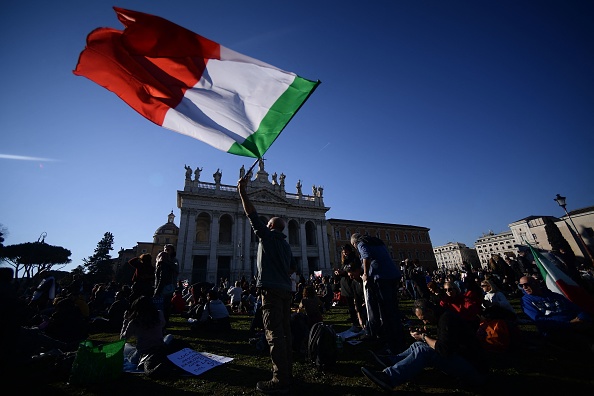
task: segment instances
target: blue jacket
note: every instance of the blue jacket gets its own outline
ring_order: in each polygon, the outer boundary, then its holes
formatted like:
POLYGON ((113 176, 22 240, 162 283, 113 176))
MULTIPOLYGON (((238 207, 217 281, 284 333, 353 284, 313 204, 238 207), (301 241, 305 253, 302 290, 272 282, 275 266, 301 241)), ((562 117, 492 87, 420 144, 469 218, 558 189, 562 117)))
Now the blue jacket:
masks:
POLYGON ((391 258, 389 253, 385 245, 372 245, 360 240, 357 244, 357 248, 360 254, 361 262, 365 259, 371 259, 371 264, 369 270, 368 277, 374 280, 386 280, 401 279, 401 272, 399 266, 396 265, 391 258))
POLYGON ((534 321, 537 328, 543 335, 547 335, 549 332, 571 328, 570 321, 577 317, 584 321, 588 322, 592 320, 591 316, 569 300, 563 295, 553 292, 548 289, 542 289, 542 296, 530 295, 525 292, 521 300, 521 306, 524 313, 534 321))

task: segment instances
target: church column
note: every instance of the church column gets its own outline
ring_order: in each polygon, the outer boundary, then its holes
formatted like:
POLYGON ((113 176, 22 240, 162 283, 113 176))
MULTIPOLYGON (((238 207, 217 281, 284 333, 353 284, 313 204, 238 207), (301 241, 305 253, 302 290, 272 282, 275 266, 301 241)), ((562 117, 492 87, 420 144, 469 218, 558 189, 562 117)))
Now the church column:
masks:
POLYGON ((327 233, 325 227, 322 227, 323 223, 320 219, 319 221, 316 221, 317 237, 318 250, 319 260, 319 266, 320 270, 325 269, 330 269, 329 264, 330 263, 329 258, 329 250, 327 233))
POLYGON ((236 214, 234 219, 233 254, 232 262, 231 275, 232 279, 239 279, 243 275, 245 275, 245 271, 242 258, 243 258, 243 249, 244 243, 242 237, 243 234, 244 216, 236 214))
POLYGON ((194 209, 181 208, 180 229, 180 234, 178 237, 178 243, 176 251, 180 267, 180 279, 191 279, 193 266, 192 254, 195 237, 196 227, 196 217, 197 211, 194 209))
POLYGON ((307 249, 307 240, 306 235, 305 220, 299 217, 299 226, 300 238, 302 262, 301 263, 301 272, 307 279, 310 274, 308 262, 307 249))
POLYGON ((243 231, 242 236, 243 252, 243 263, 246 273, 249 277, 256 275, 257 269, 252 270, 252 261, 250 255, 252 249, 251 242, 251 234, 252 230, 250 220, 243 214, 243 231))
POLYGON ((207 276, 208 282, 218 284, 217 273, 217 268, 218 264, 217 257, 217 249, 219 241, 219 227, 220 211, 214 211, 211 216, 210 239, 210 248, 209 261, 207 265, 207 276))

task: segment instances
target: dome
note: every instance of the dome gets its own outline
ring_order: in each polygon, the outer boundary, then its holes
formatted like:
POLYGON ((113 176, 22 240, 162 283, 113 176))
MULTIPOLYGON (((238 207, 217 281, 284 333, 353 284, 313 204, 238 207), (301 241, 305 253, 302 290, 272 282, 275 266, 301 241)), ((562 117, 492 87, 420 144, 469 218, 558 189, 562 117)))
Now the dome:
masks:
POLYGON ((158 244, 171 243, 176 244, 179 233, 179 228, 175 225, 174 220, 175 216, 172 210, 168 217, 168 222, 158 228, 155 232, 153 238, 153 243, 158 244))

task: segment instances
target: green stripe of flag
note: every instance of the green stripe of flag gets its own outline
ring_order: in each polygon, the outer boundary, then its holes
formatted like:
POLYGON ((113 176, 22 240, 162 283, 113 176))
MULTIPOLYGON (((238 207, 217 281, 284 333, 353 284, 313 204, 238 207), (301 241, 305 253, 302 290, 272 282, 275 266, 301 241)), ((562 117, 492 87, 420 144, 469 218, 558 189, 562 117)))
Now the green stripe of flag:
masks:
POLYGON ((227 152, 229 153, 242 156, 261 158, 283 130, 320 83, 320 81, 312 81, 296 76, 295 80, 281 96, 276 101, 264 117, 257 131, 246 139, 242 144, 234 143, 227 152))

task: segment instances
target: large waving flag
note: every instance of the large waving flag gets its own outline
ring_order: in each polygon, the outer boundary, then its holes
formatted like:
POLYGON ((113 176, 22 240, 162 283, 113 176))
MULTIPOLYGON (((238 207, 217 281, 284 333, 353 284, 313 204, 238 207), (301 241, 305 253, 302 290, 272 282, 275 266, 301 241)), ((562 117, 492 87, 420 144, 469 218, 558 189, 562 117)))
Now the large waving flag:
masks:
POLYGON ((243 156, 261 158, 320 82, 307 80, 296 75, 229 49, 160 17, 114 7, 118 18, 126 28, 122 31, 110 28, 98 28, 88 35, 86 48, 81 52, 74 74, 86 77, 114 93, 140 114, 156 124, 207 143, 220 150, 243 156))
POLYGON ((534 249, 528 242, 527 243, 530 249, 534 258, 541 275, 548 289, 554 292, 561 294, 590 314, 594 315, 594 297, 572 279, 553 262, 554 258, 549 258, 545 257, 548 253, 542 254, 534 249))

